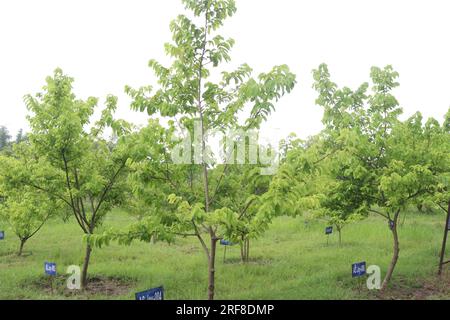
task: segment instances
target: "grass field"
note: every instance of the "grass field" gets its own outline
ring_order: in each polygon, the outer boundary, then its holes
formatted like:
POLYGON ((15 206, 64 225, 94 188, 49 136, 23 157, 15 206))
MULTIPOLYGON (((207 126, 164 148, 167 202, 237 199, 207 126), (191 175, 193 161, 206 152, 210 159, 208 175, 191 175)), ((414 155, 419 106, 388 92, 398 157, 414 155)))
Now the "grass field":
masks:
MULTIPOLYGON (((363 279, 351 279, 351 263, 365 261, 370 265, 379 265, 384 273, 391 257, 391 236, 386 221, 374 216, 346 227, 343 232, 343 245, 339 248, 337 234, 332 235, 328 244, 324 232, 325 224, 317 221, 312 221, 306 224, 303 218, 278 218, 263 238, 252 242, 251 253, 252 261, 247 265, 240 264, 238 247, 228 247, 227 260, 223 261, 224 246, 219 248, 217 262, 216 299, 369 299, 377 297, 366 289, 363 279)), ((84 251, 80 230, 75 224, 50 221, 37 236, 28 242, 24 251, 32 253, 24 257, 18 257, 14 254, 18 245, 18 239, 6 228, 6 239, 0 242, 0 299, 133 299, 135 292, 162 285, 166 288, 166 299, 206 299, 207 269, 206 259, 196 239, 179 239, 173 246, 164 243, 150 244, 135 242, 129 248, 114 244, 109 247, 95 250, 91 258, 90 277, 110 277, 118 279, 134 279, 128 288, 117 295, 107 295, 101 292, 91 295, 66 295, 45 290, 38 283, 45 282, 43 276, 43 261, 57 262, 59 272, 64 272, 69 265, 81 265, 84 251)), ((392 283, 393 291, 386 294, 395 297, 397 293, 410 294, 421 291, 427 292, 420 298, 433 299, 450 299, 448 277, 436 281, 438 256, 442 239, 443 215, 431 215, 409 214, 400 230, 400 258, 392 283), (444 285, 443 289, 430 288, 430 282, 444 285)), ((127 225, 131 221, 128 216, 117 211, 110 215, 104 227, 127 225)))

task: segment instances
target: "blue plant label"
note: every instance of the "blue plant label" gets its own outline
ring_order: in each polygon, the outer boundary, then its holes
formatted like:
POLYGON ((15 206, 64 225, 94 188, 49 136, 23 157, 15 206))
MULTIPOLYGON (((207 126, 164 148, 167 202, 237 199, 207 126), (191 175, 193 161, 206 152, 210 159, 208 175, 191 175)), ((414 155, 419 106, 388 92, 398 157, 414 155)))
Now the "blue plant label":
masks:
POLYGON ((232 242, 227 240, 220 240, 220 244, 224 246, 232 246, 232 242))
POLYGON ((394 221, 390 220, 389 222, 389 226, 390 230, 393 230, 395 225, 394 221))
POLYGON ((5 236, 5 232, 4 231, 0 231, 0 240, 4 240, 5 236))
POLYGON ((157 287, 159 288, 154 288, 149 290, 137 293, 135 295, 136 300, 164 300, 164 288, 162 287, 157 287))
POLYGON ((45 273, 48 275, 52 276, 56 276, 57 272, 56 271, 56 263, 53 263, 45 262, 44 269, 45 267, 45 273))
POLYGON ((333 232, 333 227, 331 226, 329 227, 327 227, 325 231, 325 234, 328 235, 332 234, 333 232))
POLYGON ((366 262, 359 262, 361 263, 356 263, 352 265, 352 276, 353 278, 357 277, 361 277, 365 275, 366 275, 366 262))

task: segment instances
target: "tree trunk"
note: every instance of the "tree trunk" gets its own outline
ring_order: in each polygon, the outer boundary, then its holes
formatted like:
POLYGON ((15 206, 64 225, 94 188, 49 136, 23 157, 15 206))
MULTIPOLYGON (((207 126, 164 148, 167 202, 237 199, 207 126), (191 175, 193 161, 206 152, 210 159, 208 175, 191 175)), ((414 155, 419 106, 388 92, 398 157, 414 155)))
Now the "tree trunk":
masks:
POLYGON ((442 273, 443 267, 444 265, 445 255, 448 237, 449 228, 450 216, 450 202, 449 200, 448 206, 446 223, 445 224, 444 237, 441 251, 440 258, 439 269, 438 274, 441 275, 442 273))
POLYGON ((86 251, 84 260, 81 278, 81 286, 83 290, 87 287, 87 280, 88 270, 91 252, 92 252, 92 248, 90 244, 88 243, 86 247, 86 251))
POLYGON ((337 230, 338 230, 339 240, 339 247, 343 246, 342 245, 342 232, 341 234, 342 229, 338 227, 337 230))
POLYGON ((215 265, 216 253, 217 241, 218 241, 215 237, 211 237, 211 249, 209 259, 208 274, 209 272, 208 293, 208 300, 214 300, 215 290, 215 265))
POLYGON ((399 257, 399 253, 400 251, 398 233, 397 229, 399 213, 401 211, 397 211, 394 218, 392 230, 394 244, 393 251, 393 256, 391 260, 390 264, 388 268, 387 273, 383 281, 381 288, 381 292, 383 292, 387 287, 391 279, 396 265, 399 257))
POLYGON ((246 240, 242 240, 241 247, 241 259, 242 263, 248 263, 249 261, 250 244, 250 240, 248 239, 244 239, 246 240))
POLYGON ((247 239, 246 242, 246 263, 250 262, 249 261, 250 244, 250 239, 247 239))
POLYGON ((19 250, 17 254, 18 256, 22 256, 24 246, 27 240, 28 239, 21 239, 20 241, 20 245, 19 250))

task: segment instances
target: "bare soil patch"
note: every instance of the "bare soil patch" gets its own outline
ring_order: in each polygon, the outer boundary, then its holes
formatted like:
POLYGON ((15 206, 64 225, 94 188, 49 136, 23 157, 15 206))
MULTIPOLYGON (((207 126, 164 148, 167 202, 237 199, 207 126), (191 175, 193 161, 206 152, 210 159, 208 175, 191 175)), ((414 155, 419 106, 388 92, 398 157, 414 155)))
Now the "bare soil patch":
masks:
POLYGON ((423 279, 412 279, 400 278, 393 282, 383 295, 378 293, 373 299, 390 300, 437 300, 450 299, 450 274, 448 273, 440 277, 434 276, 423 279))
POLYGON ((68 290, 66 281, 68 276, 64 275, 60 275, 52 278, 48 277, 42 277, 32 282, 33 287, 43 291, 47 294, 51 295, 67 297, 84 298, 89 298, 89 296, 97 296, 99 295, 112 297, 126 295, 132 290, 136 282, 134 279, 128 278, 94 276, 90 278, 87 287, 84 291, 78 290, 68 290))

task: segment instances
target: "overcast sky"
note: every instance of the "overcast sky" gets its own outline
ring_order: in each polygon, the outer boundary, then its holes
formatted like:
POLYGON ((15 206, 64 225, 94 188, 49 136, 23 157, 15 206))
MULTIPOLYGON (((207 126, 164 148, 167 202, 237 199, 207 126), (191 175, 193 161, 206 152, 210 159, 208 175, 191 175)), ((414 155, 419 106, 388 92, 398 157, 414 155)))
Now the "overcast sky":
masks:
MULTIPOLYGON (((441 119, 450 105, 450 17, 450 2, 446 0, 407 1, 391 0, 237 0, 238 13, 226 23, 223 33, 234 38, 237 42, 232 54, 234 64, 248 63, 257 71, 267 71, 274 65, 287 63, 298 76, 298 84, 294 92, 280 102, 276 113, 269 122, 269 127, 280 128, 286 134, 293 131, 303 138, 321 130, 321 109, 313 104, 316 96, 312 88, 311 70, 323 62, 328 63, 334 82, 354 88, 368 80, 370 67, 391 64, 400 74, 401 87, 395 92, 408 117, 419 109, 424 115, 441 119)), ((129 110, 129 101, 123 91, 125 84, 136 86, 154 84, 154 77, 147 64, 150 57, 164 61, 163 43, 170 41, 169 22, 184 10, 180 0, 16 0, 0 2, 0 125, 6 125, 14 135, 19 128, 27 128, 26 111, 22 98, 25 94, 38 92, 44 84, 44 79, 58 66, 75 79, 75 93, 80 97, 96 96, 102 98, 110 93, 120 96, 119 116, 138 123, 145 121, 145 117, 129 110)))

